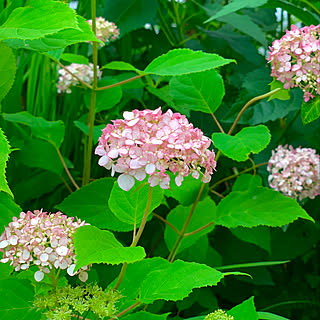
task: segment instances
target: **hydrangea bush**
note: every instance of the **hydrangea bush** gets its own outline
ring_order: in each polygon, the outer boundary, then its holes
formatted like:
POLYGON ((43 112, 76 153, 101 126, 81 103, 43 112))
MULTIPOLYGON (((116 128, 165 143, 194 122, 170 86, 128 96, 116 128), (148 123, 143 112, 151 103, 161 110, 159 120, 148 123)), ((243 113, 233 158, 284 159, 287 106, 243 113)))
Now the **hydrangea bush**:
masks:
POLYGON ((261 1, 246 7, 246 1, 222 5, 216 0, 210 2, 152 0, 141 5, 141 1, 73 1, 33 0, 1 2, 0 29, 0 228, 0 309, 1 319, 61 320, 65 319, 186 320, 297 319, 312 320, 318 317, 316 297, 320 295, 316 267, 319 260, 319 207, 320 181, 319 132, 320 102, 319 9, 309 1, 291 0, 292 6, 278 1, 289 13, 290 30, 282 30, 285 21, 276 22, 274 3, 265 8, 261 1), (300 309, 296 307, 296 301, 304 301, 300 309))

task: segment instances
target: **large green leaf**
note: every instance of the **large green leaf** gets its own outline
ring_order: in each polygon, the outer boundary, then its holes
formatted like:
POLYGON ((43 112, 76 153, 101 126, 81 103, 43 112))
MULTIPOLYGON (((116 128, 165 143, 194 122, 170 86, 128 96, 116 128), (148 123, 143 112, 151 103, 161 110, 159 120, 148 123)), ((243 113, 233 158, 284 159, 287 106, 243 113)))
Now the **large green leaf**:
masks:
POLYGON ((231 309, 231 310, 227 312, 227 314, 233 316, 235 319, 240 320, 257 320, 259 319, 255 308, 254 301, 254 297, 251 297, 245 301, 231 309))
POLYGON ((212 16, 207 20, 203 23, 206 23, 216 19, 245 8, 255 8, 265 4, 268 0, 234 0, 228 4, 222 8, 222 9, 212 16))
POLYGON ((3 98, 4 98, 11 88, 13 84, 15 78, 16 68, 16 60, 14 55, 12 49, 2 42, 0 42, 0 103, 3 98))
POLYGON ((74 63, 81 64, 89 65, 89 59, 86 57, 82 55, 75 54, 69 53, 63 53, 60 57, 61 60, 66 61, 70 63, 74 63))
MULTIPOLYGON (((108 202, 109 206, 111 210, 115 215, 118 219, 128 224, 135 225, 139 224, 142 220, 147 203, 148 198, 147 196, 149 187, 151 188, 149 184, 145 184, 138 181, 136 181, 135 186, 127 192, 123 190, 119 187, 117 182, 115 182, 108 202)), ((156 208, 160 205, 163 197, 163 190, 158 186, 153 187, 151 204, 149 212, 150 213, 156 208)))
POLYGON ((144 303, 149 304, 156 300, 161 299, 175 301, 180 300, 188 296, 192 291, 192 289, 197 288, 216 285, 226 274, 224 274, 206 265, 186 262, 177 259, 174 263, 169 264, 167 268, 163 268, 149 273, 143 282, 140 294, 140 301, 144 303))
POLYGON ((261 320, 290 320, 290 319, 274 314, 267 312, 257 312, 258 318, 261 320))
POLYGON ((192 73, 204 71, 212 69, 217 68, 235 61, 231 59, 226 59, 216 54, 211 54, 200 51, 195 51, 188 49, 173 49, 167 53, 162 55, 155 59, 145 68, 144 72, 146 73, 159 75, 166 76, 172 76, 192 73))
MULTIPOLYGON (((186 233, 192 232, 216 220, 216 206, 213 200, 208 197, 207 196, 204 200, 199 202, 196 207, 186 230, 186 233)), ((180 205, 170 211, 170 212, 166 219, 169 222, 180 231, 181 230, 192 207, 192 205, 185 207, 180 205)), ((180 244, 179 251, 181 251, 191 246, 202 236, 212 231, 215 225, 211 225, 196 234, 184 237, 180 244)), ((170 226, 166 225, 165 234, 164 238, 167 246, 170 251, 172 249, 178 237, 178 235, 170 226)))
POLYGON ((315 98, 310 100, 307 102, 303 102, 301 108, 301 115, 303 123, 303 124, 307 124, 319 118, 320 116, 320 98, 319 96, 315 98))
POLYGON ((250 184, 249 189, 241 191, 232 191, 229 195, 222 199, 217 207, 217 217, 216 224, 231 228, 235 228, 239 226, 246 227, 252 227, 264 225, 274 227, 279 227, 290 223, 299 218, 315 221, 307 213, 294 199, 284 196, 278 192, 261 186, 250 184))
MULTIPOLYGON (((24 48, 32 50, 41 51, 52 51, 63 48, 76 43, 92 41, 98 41, 92 32, 91 28, 84 18, 80 16, 77 16, 76 19, 78 23, 78 29, 70 29, 70 28, 62 30, 56 33, 47 35, 42 38, 38 39, 31 40, 17 39, 11 39, 5 40, 7 44, 14 48, 24 48)), ((56 56, 48 54, 59 61, 60 55, 56 56)))
POLYGON ((133 229, 133 226, 123 222, 116 217, 114 215, 108 206, 108 201, 115 179, 111 178, 105 178, 96 180, 74 192, 67 197, 59 204, 56 207, 69 216, 75 216, 97 227, 109 229, 117 231, 129 231, 133 229))
POLYGON ((27 39, 31 40, 40 38, 46 35, 52 34, 64 29, 69 28, 77 29, 78 27, 75 11, 71 9, 68 5, 58 1, 46 0, 30 0, 28 6, 15 9, 10 15, 5 23, 0 28, 0 40, 9 39, 27 39))
MULTIPOLYGON (((97 92, 96 97, 96 112, 99 112, 104 110, 108 110, 112 108, 121 100, 122 96, 122 90, 120 86, 116 86, 107 90, 102 90, 97 92)), ((98 86, 101 87, 111 85, 116 83, 117 81, 110 79, 103 79, 98 82, 98 86)), ((90 107, 91 91, 87 90, 84 95, 84 99, 85 103, 88 108, 90 107)))
POLYGON ((12 195, 11 191, 7 183, 6 177, 5 175, 6 167, 10 152, 10 146, 5 135, 4 134, 1 128, 0 129, 0 191, 4 191, 12 195))
POLYGON ((181 106, 184 108, 196 111, 200 111, 206 113, 214 113, 220 105, 224 96, 225 92, 223 80, 219 73, 214 70, 209 70, 201 73, 195 73, 174 77, 170 81, 170 95, 172 96, 177 107, 181 106))
POLYGON ((159 4, 157 0, 150 0, 146 1, 142 0, 124 0, 120 1, 106 0, 104 2, 104 17, 110 21, 113 21, 119 27, 120 31, 120 36, 122 36, 126 33, 136 29, 144 27, 146 23, 151 23, 153 19, 156 15, 159 4))
POLYGON ((13 217, 18 217, 21 211, 22 211, 20 207, 14 202, 12 197, 8 194, 2 191, 0 193, 0 213, 1 211, 0 218, 0 233, 1 235, 4 230, 4 226, 6 226, 11 222, 13 217))
POLYGON ((134 313, 127 316, 122 319, 127 320, 166 320, 168 316, 171 313, 161 314, 155 314, 144 311, 139 311, 141 312, 134 313))
POLYGON ((34 290, 32 286, 29 281, 20 279, 6 279, 0 281, 0 293, 1 297, 0 302, 0 311, 1 319, 12 320, 31 320, 37 320, 41 318, 41 312, 37 311, 37 309, 33 307, 33 302, 34 290))
POLYGON ((93 263, 104 263, 113 265, 123 263, 132 263, 141 260, 145 257, 145 250, 141 247, 123 247, 121 244, 110 231, 102 230, 94 226, 85 226, 78 228, 74 235, 74 246, 77 260, 76 269, 80 268, 85 265, 93 263))
POLYGON ((258 125, 260 126, 244 128, 234 136, 232 136, 222 133, 213 133, 212 138, 215 147, 219 149, 223 154, 232 159, 238 161, 243 161, 247 160, 250 153, 258 153, 264 149, 270 142, 271 136, 267 127, 263 125, 258 125))
POLYGON ((64 123, 61 120, 57 121, 48 121, 40 117, 36 117, 27 112, 19 112, 21 113, 4 114, 3 116, 5 120, 22 124, 30 127, 33 135, 39 138, 49 142, 57 148, 59 148, 63 142, 65 131, 64 123))

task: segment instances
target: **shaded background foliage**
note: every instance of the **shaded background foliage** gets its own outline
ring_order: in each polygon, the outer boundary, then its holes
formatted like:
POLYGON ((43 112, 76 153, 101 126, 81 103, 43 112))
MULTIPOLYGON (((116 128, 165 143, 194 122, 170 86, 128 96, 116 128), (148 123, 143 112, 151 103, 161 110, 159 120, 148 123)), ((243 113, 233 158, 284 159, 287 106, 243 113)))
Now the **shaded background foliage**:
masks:
MULTIPOLYGON (((237 61, 220 69, 220 73, 224 81, 225 93, 221 104, 215 114, 226 130, 230 126, 237 113, 248 100, 269 91, 270 69, 265 60, 268 48, 274 39, 280 38, 290 23, 302 25, 319 24, 320 1, 280 0, 238 0, 239 7, 223 15, 221 10, 228 1, 209 1, 193 0, 177 2, 162 0, 125 0, 121 1, 99 0, 97 14, 115 23, 120 29, 120 39, 98 50, 99 65, 102 66, 112 61, 125 61, 142 70, 155 58, 173 48, 188 48, 221 55, 237 61)), ((292 319, 313 320, 320 315, 320 255, 319 209, 320 197, 303 203, 306 210, 317 222, 299 220, 290 225, 287 230, 261 226, 250 229, 241 227, 230 229, 215 227, 209 234, 199 237, 194 244, 180 253, 179 257, 185 260, 205 263, 213 267, 260 261, 291 260, 282 266, 248 268, 240 270, 252 274, 253 279, 243 277, 226 279, 216 287, 196 289, 191 295, 178 303, 158 301, 148 307, 148 312, 172 312, 176 319, 192 317, 207 313, 218 306, 228 309, 254 295, 257 309, 277 313, 292 319)), ((82 183, 83 149, 90 93, 82 88, 73 88, 71 94, 57 94, 57 64, 46 54, 47 48, 42 53, 17 47, 14 51, 18 63, 13 87, 1 102, 1 113, 0 124, 8 137, 13 148, 7 170, 8 181, 16 201, 22 208, 31 210, 41 208, 52 212, 54 207, 64 210, 63 200, 70 194, 67 176, 55 149, 49 142, 38 139, 31 128, 16 121, 9 115, 24 111, 51 121, 62 121, 65 128, 65 135, 60 149, 66 163, 78 183, 82 183)), ((187 115, 208 137, 219 130, 209 113, 188 110, 188 102, 195 106, 195 101, 180 101, 175 82, 183 79, 152 75, 98 94, 95 142, 102 127, 112 119, 120 118, 123 111, 146 108, 169 107, 187 115)), ((298 113, 302 99, 302 93, 295 89, 290 92, 290 100, 262 100, 247 110, 239 123, 243 126, 266 124, 272 133, 272 140, 265 150, 252 158, 255 163, 267 162, 273 149, 280 143, 320 149, 320 119, 304 126, 298 113)), ((150 256, 167 256, 168 252, 164 239, 164 225, 159 221, 154 219, 147 225, 142 244, 150 256)), ((230 159, 222 157, 213 178, 213 184, 228 175, 234 174, 252 166, 250 161, 238 162, 236 168, 230 159)), ((136 73, 111 70, 104 70, 100 86, 117 82, 133 77, 136 73)), ((4 22, 15 8, 26 4, 24 0, 0 1, 0 25, 4 22)), ((64 52, 91 58, 91 46, 87 43, 77 43, 66 48, 64 52)), ((98 265, 94 268, 99 278, 109 283, 119 272, 119 266, 109 267, 108 274, 98 265)), ((90 19, 90 1, 71 1, 80 16, 90 19)), ((156 214, 163 215, 167 208, 174 209, 179 202, 169 195, 166 202, 156 209, 156 214)), ((92 179, 100 178, 110 174, 97 165, 94 157, 92 168, 92 179)), ((226 195, 232 188, 232 182, 225 182, 216 191, 226 195)), ((120 231, 116 236, 123 244, 129 244, 130 235, 120 231)), ((263 166, 257 170, 267 186, 267 173, 263 166)), ((74 61, 66 56, 59 59, 65 65, 74 61)), ((206 95, 205 89, 199 89, 200 93, 206 95)))

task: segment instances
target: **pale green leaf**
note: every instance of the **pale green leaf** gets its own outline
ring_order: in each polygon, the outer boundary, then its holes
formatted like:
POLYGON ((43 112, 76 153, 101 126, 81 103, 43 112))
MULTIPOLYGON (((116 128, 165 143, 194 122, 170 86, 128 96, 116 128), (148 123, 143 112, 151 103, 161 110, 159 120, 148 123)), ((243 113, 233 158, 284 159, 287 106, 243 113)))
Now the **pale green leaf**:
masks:
POLYGON ((168 316, 171 313, 161 314, 155 314, 144 311, 141 311, 136 313, 130 314, 122 319, 127 320, 166 320, 168 316))
POLYGON ((290 319, 274 314, 267 312, 257 312, 258 318, 261 320, 290 320, 290 319))
POLYGON ((62 2, 49 0, 30 0, 27 7, 21 7, 14 10, 10 15, 5 23, 0 28, 0 40, 9 39, 27 39, 31 40, 40 38, 46 35, 52 34, 64 29, 69 28, 77 29, 78 27, 75 11, 62 2))
POLYGON ((67 197, 59 204, 55 207, 57 208, 69 216, 75 216, 91 224, 100 228, 104 228, 117 231, 129 231, 133 230, 133 226, 123 222, 116 217, 108 207, 108 201, 115 179, 111 178, 104 178, 96 180, 74 192, 67 197))
POLYGON ((234 0, 228 4, 222 8, 222 9, 212 16, 207 20, 203 23, 207 23, 211 21, 229 14, 235 12, 244 8, 255 8, 263 5, 269 0, 234 0))
POLYGON ((233 191, 227 196, 221 200, 217 208, 217 217, 216 224, 230 228, 234 228, 239 226, 246 227, 253 227, 262 225, 274 227, 279 227, 290 223, 299 218, 301 218, 313 221, 313 220, 301 206, 293 199, 285 196, 276 191, 264 187, 258 186, 258 187, 244 191, 233 191))
POLYGON ((219 149, 223 154, 232 159, 238 161, 243 161, 247 160, 250 153, 258 153, 264 149, 270 142, 271 136, 267 127, 263 125, 258 125, 260 126, 244 128, 234 136, 232 136, 222 133, 213 133, 212 138, 215 147, 219 149))
POLYGON ((159 75, 166 76, 173 76, 192 73, 204 71, 212 69, 217 68, 235 61, 231 59, 225 59, 217 54, 213 54, 207 53, 200 51, 195 51, 188 49, 173 49, 167 53, 160 56, 155 59, 145 68, 144 72, 146 73, 159 75))
POLYGON ((33 307, 33 302, 34 290, 32 286, 29 281, 20 279, 6 279, 0 281, 0 293, 1 297, 0 302, 0 311, 1 319, 10 320, 31 320, 37 320, 41 318, 41 312, 33 307))
POLYGON ((274 90, 275 89, 280 88, 281 90, 277 92, 268 98, 268 101, 275 99, 284 100, 289 100, 290 98, 290 89, 284 89, 283 87, 283 83, 279 81, 274 78, 272 82, 268 85, 270 85, 270 91, 274 90))
MULTIPOLYGON (((134 187, 127 191, 122 190, 119 186, 117 182, 115 182, 108 203, 111 210, 118 219, 128 224, 134 225, 140 223, 143 217, 147 202, 148 198, 147 196, 149 188, 151 188, 149 185, 142 182, 136 181, 134 187)), ((163 197, 163 190, 158 186, 153 187, 151 204, 149 214, 156 208, 160 205, 163 197)))
POLYGON ((226 275, 206 265, 186 262, 180 260, 176 260, 167 267, 160 270, 153 271, 149 273, 143 282, 140 294, 140 301, 144 303, 149 304, 158 299, 169 300, 174 301, 181 300, 189 295, 193 291, 191 289, 215 285, 226 275))
POLYGON ((318 95, 318 97, 311 99, 307 102, 303 102, 301 108, 301 114, 302 120, 304 125, 309 123, 319 118, 320 116, 320 98, 318 95))
POLYGON ((0 129, 0 191, 4 191, 12 195, 12 193, 7 183, 6 177, 5 174, 7 163, 9 157, 10 151, 10 146, 5 135, 4 134, 1 128, 0 129))
POLYGON ((134 66, 126 62, 122 61, 113 61, 103 66, 101 69, 119 70, 122 71, 133 71, 140 72, 140 70, 135 68, 134 66))
POLYGON ((123 247, 121 244, 110 231, 102 230, 93 226, 84 226, 77 229, 74 235, 74 246, 77 260, 76 269, 78 269, 86 265, 93 263, 118 264, 126 262, 127 263, 132 263, 141 260, 145 257, 145 250, 141 247, 123 247))
MULTIPOLYGON (((213 200, 208 197, 207 196, 204 200, 199 202, 196 207, 186 230, 186 234, 194 231, 216 220, 216 206, 213 200)), ((169 222, 180 231, 182 228, 186 219, 190 212, 192 205, 185 207, 180 205, 171 210, 166 219, 169 222)), ((182 240, 179 249, 181 251, 191 246, 202 236, 212 231, 214 227, 213 224, 195 234, 185 237, 182 240)), ((165 234, 164 238, 169 251, 172 249, 178 237, 178 235, 170 226, 166 225, 165 234)))
POLYGON ((214 70, 209 70, 201 73, 195 73, 174 77, 170 81, 170 94, 173 98, 174 102, 177 107, 181 106, 184 108, 195 111, 200 111, 206 113, 214 113, 220 105, 225 93, 224 84, 221 75, 214 70))
POLYGON ((258 317, 254 303, 254 297, 251 297, 240 304, 236 306, 227 312, 228 315, 234 316, 235 319, 240 320, 258 320, 258 317))
POLYGON ((4 119, 8 121, 22 124, 30 127, 33 135, 39 138, 49 142, 57 148, 59 148, 63 142, 65 131, 64 123, 60 120, 56 121, 48 121, 43 118, 34 116, 27 112, 22 112, 18 113, 3 114, 4 119))
POLYGON ((14 82, 16 70, 17 69, 16 64, 16 60, 12 50, 9 46, 2 42, 0 42, 0 103, 3 98, 4 98, 11 88, 14 82))
POLYGON ((68 53, 65 53, 61 55, 60 59, 68 62, 71 63, 83 64, 88 65, 89 63, 89 59, 87 57, 80 55, 68 53))

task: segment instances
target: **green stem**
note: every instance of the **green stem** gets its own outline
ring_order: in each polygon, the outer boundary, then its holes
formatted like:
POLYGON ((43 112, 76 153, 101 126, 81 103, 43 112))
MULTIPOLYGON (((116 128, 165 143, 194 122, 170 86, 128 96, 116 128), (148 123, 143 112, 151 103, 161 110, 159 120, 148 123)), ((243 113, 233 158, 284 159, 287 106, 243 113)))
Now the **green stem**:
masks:
POLYGON ((196 199, 192 207, 180 233, 167 259, 168 261, 173 262, 174 259, 176 254, 177 254, 180 243, 184 236, 187 228, 194 212, 197 204, 199 201, 202 193, 204 189, 205 184, 203 182, 199 191, 196 199))
POLYGON ((184 237, 187 237, 195 234, 205 229, 215 223, 213 222, 209 222, 209 223, 191 232, 187 233, 184 234, 184 237))
POLYGON ((316 7, 314 6, 316 5, 314 5, 308 1, 306 0, 300 0, 303 2, 310 6, 310 7, 320 15, 320 10, 316 7))
MULTIPOLYGON (((93 139, 94 126, 95 116, 96 100, 97 78, 98 51, 98 46, 97 42, 92 42, 93 67, 94 75, 92 87, 90 103, 88 119, 89 133, 85 150, 85 154, 83 175, 83 179, 82 184, 84 185, 88 184, 90 180, 91 164, 92 153, 93 139)), ((92 26, 92 30, 95 35, 96 31, 96 0, 91 0, 91 8, 92 26)))
POLYGON ((137 306, 142 302, 139 301, 135 303, 122 311, 116 315, 116 316, 109 319, 110 320, 118 319, 121 316, 127 312, 131 310, 137 306))
POLYGON ((100 91, 109 89, 114 87, 119 86, 126 83, 133 81, 142 77, 146 75, 147 74, 142 74, 138 75, 134 77, 127 79, 117 83, 113 84, 103 87, 96 88, 96 91, 100 91))
MULTIPOLYGON (((134 236, 131 244, 130 247, 134 247, 137 245, 140 238, 142 234, 147 221, 147 217, 148 217, 151 205, 153 188, 150 185, 149 188, 147 202, 143 218, 142 219, 139 229, 136 235, 134 236)), ((116 290, 118 289, 124 277, 125 272, 128 264, 124 262, 121 269, 118 279, 113 289, 116 290)))

